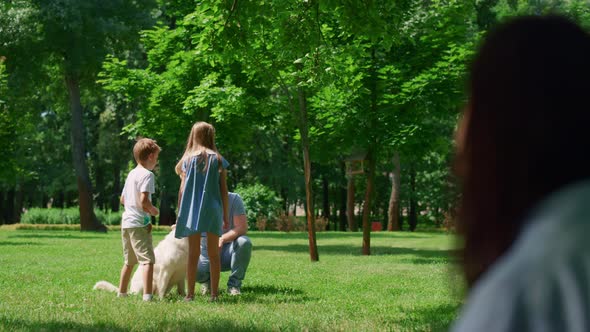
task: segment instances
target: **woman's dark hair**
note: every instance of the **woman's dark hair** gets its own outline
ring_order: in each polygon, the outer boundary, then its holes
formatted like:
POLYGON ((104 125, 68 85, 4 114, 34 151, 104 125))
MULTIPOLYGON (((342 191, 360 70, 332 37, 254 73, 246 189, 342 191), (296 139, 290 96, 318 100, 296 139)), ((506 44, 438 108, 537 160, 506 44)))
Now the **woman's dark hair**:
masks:
POLYGON ((469 287, 502 255, 509 249, 521 231, 527 212, 545 196, 565 185, 588 177, 590 173, 590 105, 590 36, 577 25, 562 17, 548 16, 544 17, 520 17, 500 25, 487 36, 472 65, 469 89, 470 99, 465 116, 463 151, 458 151, 457 161, 461 166, 462 195, 459 208, 458 232, 463 236, 462 264, 469 287))

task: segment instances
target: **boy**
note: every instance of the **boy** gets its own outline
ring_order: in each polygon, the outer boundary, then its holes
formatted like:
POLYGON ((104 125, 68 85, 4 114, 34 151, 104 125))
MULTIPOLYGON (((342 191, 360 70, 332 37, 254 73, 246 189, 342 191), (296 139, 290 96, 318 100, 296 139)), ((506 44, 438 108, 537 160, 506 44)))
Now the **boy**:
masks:
POLYGON ((151 196, 155 191, 155 182, 154 175, 151 171, 155 168, 161 149, 153 139, 143 138, 138 140, 133 148, 133 152, 137 165, 128 175, 122 193, 121 202, 124 206, 121 227, 124 257, 124 264, 121 271, 118 298, 127 296, 127 289, 131 273, 136 263, 141 264, 143 269, 143 301, 151 301, 152 297, 153 267, 155 260, 151 232, 152 228, 150 215, 158 216, 159 210, 151 204, 151 196))

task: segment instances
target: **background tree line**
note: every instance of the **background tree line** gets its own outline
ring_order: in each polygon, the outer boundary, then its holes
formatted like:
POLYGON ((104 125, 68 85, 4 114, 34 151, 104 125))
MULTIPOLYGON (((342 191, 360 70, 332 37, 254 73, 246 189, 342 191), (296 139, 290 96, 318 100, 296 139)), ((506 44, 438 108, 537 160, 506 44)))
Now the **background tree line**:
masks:
POLYGON ((452 158, 452 137, 465 96, 464 85, 469 60, 484 32, 506 16, 563 12, 586 27, 590 26, 590 11, 585 0, 538 1, 532 0, 427 0, 367 1, 354 0, 246 1, 235 0, 130 2, 122 0, 83 1, 69 0, 14 0, 0 3, 0 223, 18 222, 23 208, 80 206, 81 229, 102 229, 92 209, 118 211, 120 191, 126 175, 134 165, 131 149, 136 136, 154 137, 162 147, 155 199, 161 210, 160 224, 173 223, 179 181, 173 170, 192 124, 198 120, 212 122, 217 129, 218 147, 230 163, 229 187, 243 195, 270 202, 259 211, 273 214, 276 206, 286 214, 298 206, 306 206, 310 224, 316 214, 328 219, 329 230, 369 230, 368 223, 379 220, 388 230, 415 229, 419 220, 439 225, 451 215, 456 194, 449 168, 452 158), (355 155, 364 157, 363 174, 347 176, 345 160, 355 155))

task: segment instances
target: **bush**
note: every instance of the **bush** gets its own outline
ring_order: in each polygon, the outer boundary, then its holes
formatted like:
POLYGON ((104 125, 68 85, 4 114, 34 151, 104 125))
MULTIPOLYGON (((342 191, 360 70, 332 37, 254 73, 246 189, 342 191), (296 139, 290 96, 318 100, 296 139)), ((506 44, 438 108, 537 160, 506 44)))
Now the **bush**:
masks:
MULTIPOLYGON (((299 218, 292 215, 286 215, 282 213, 275 219, 270 219, 263 216, 259 216, 256 221, 256 226, 259 231, 280 231, 284 232, 299 231, 307 231, 307 220, 304 218, 299 218)), ((329 221, 327 218, 320 217, 316 217, 315 224, 315 228, 316 232, 321 232, 326 230, 326 226, 329 221)))
MULTIPOLYGON (((257 223, 257 219, 264 219, 266 224, 269 220, 272 222, 276 220, 280 210, 281 210, 281 203, 276 193, 271 189, 261 184, 253 184, 255 185, 243 186, 238 186, 235 191, 237 193, 242 197, 246 209, 249 228, 254 229, 258 229, 257 223)), ((269 229, 266 225, 261 227, 269 229)))
MULTIPOLYGON (((80 224, 79 207, 73 207, 71 208, 60 209, 52 208, 47 209, 45 208, 31 208, 22 215, 21 220, 21 224, 47 224, 51 225, 56 224, 66 224, 70 225, 75 224, 80 224)), ((100 210, 95 210, 96 217, 103 225, 120 225, 122 212, 104 212, 100 210)))
POLYGON ((98 219, 102 224, 107 225, 121 225, 122 211, 117 212, 109 211, 95 210, 95 213, 98 219))

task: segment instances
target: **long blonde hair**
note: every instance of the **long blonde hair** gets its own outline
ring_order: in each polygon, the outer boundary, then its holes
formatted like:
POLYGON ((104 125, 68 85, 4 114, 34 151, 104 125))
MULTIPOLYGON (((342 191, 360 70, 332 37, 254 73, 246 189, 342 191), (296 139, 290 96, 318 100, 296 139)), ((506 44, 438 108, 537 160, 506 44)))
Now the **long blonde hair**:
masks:
POLYGON ((177 164, 175 170, 178 175, 182 175, 182 166, 185 161, 189 160, 189 158, 203 152, 205 162, 207 162, 208 155, 206 152, 207 149, 214 151, 217 155, 218 161, 220 164, 222 161, 221 157, 217 150, 215 143, 215 129, 211 124, 200 121, 194 124, 188 137, 185 151, 183 156, 177 164))

